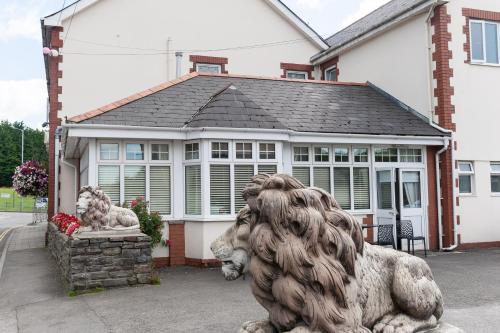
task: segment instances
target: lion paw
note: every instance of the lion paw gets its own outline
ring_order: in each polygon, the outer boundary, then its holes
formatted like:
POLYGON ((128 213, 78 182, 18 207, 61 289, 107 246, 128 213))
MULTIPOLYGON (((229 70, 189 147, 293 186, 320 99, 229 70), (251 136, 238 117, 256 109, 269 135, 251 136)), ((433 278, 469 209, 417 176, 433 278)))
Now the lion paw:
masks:
POLYGON ((373 328, 373 333, 413 333, 425 328, 431 328, 436 326, 436 320, 434 316, 426 320, 419 320, 411 317, 405 314, 388 314, 381 319, 373 328))
POLYGON ((275 329, 269 321, 265 320, 261 320, 259 321, 250 321, 243 323, 239 331, 239 333, 276 333, 275 329))

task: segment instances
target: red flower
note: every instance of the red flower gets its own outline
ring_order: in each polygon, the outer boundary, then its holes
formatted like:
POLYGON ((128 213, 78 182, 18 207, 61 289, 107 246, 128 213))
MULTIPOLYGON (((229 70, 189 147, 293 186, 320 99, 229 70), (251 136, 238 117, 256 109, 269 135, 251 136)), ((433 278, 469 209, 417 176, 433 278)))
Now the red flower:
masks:
POLYGON ((132 200, 131 203, 131 208, 133 208, 137 206, 138 202, 137 200, 132 200))
POLYGON ((164 243, 166 247, 170 247, 171 243, 171 240, 166 239, 165 241, 164 239, 164 243))

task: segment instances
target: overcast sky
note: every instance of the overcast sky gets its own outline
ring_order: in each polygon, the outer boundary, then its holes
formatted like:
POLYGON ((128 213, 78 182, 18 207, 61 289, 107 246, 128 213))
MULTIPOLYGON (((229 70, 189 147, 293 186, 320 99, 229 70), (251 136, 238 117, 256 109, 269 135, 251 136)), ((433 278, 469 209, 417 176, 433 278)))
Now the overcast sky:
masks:
MULTIPOLYGON (((23 121, 33 127, 40 127, 45 120, 46 111, 46 87, 43 63, 40 24, 40 18, 60 9, 65 1, 61 0, 0 0, 0 56, 0 120, 23 121)), ((323 37, 327 37, 365 15, 389 0, 282 0, 300 16, 323 37)), ((67 5, 75 0, 67 0, 67 5)))

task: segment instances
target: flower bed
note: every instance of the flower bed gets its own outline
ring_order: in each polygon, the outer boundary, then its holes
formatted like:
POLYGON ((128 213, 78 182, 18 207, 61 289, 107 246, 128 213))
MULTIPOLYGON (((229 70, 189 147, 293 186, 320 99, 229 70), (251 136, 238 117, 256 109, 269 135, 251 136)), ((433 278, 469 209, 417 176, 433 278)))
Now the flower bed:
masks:
POLYGON ((59 213, 55 215, 54 215, 51 220, 57 227, 60 232, 64 233, 68 236, 72 236, 74 232, 78 230, 81 227, 80 220, 75 216, 63 213, 59 213))

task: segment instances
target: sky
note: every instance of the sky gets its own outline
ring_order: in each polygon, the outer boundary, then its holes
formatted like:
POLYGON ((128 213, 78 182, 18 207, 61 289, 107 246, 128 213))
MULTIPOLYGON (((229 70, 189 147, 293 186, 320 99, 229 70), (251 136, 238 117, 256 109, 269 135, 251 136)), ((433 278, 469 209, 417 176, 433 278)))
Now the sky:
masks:
MULTIPOLYGON (((70 4, 75 0, 0 0, 0 56, 0 120, 21 121, 32 127, 41 128, 41 124, 46 121, 46 108, 47 96, 45 75, 42 52, 42 45, 40 25, 40 18, 61 9, 64 4, 70 4)), ((352 23, 390 0, 282 0, 288 6, 323 37, 327 37, 352 23)))

